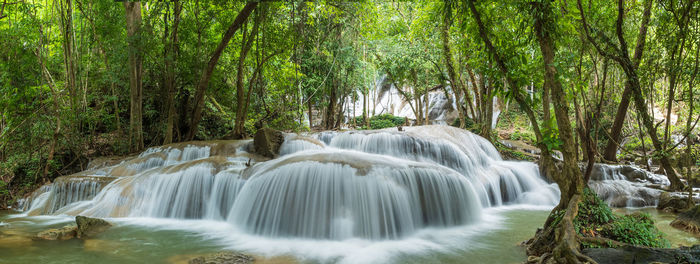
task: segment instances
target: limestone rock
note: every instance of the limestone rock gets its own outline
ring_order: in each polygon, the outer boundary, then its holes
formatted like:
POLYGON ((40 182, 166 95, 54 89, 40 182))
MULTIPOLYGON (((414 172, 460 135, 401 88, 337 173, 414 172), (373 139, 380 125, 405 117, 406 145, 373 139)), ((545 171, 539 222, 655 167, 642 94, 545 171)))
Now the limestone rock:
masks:
POLYGON ((284 136, 282 132, 269 128, 262 128, 256 132, 253 142, 254 144, 254 149, 257 154, 270 158, 276 157, 279 153, 280 147, 284 141, 284 136))
POLYGON ((692 247, 683 247, 671 249, 655 248, 649 248, 628 246, 617 248, 587 248, 582 250, 582 253, 590 257, 600 264, 636 263, 653 263, 657 262, 666 263, 700 263, 700 245, 696 245, 692 247))
POLYGON ((669 212, 678 212, 686 210, 689 207, 687 197, 685 197, 671 193, 667 192, 663 192, 659 197, 658 206, 657 204, 657 209, 662 210, 669 212))
POLYGON ((71 239, 76 237, 77 233, 77 226, 73 225, 68 225, 61 228, 47 230, 39 232, 36 237, 39 239, 48 240, 66 240, 71 239))
POLYGON ((226 251, 198 257, 192 259, 187 263, 191 264, 244 264, 253 263, 255 259, 251 256, 235 252, 226 251))
POLYGON ((671 222, 671 226, 692 233, 696 235, 700 235, 700 204, 690 209, 679 214, 675 220, 671 222))
POLYGON ((83 216, 76 216, 77 232, 77 238, 84 238, 88 237, 93 236, 106 230, 112 226, 110 223, 102 219, 96 218, 91 218, 83 216))

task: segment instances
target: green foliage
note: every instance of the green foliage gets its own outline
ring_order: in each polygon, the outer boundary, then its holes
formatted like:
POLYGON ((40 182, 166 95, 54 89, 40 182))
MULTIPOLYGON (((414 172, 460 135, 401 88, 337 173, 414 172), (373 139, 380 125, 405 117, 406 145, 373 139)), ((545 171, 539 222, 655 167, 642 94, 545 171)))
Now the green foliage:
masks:
POLYGON ((626 215, 618 217, 611 223, 602 227, 601 235, 622 242, 640 246, 656 247, 663 248, 670 247, 670 242, 663 237, 664 235, 654 226, 654 222, 651 218, 651 216, 645 213, 641 213, 639 214, 626 215))
MULTIPOLYGON (((390 114, 384 114, 380 115, 372 116, 369 120, 370 125, 369 129, 381 129, 390 127, 394 127, 402 125, 405 123, 406 119, 403 117, 394 116, 390 114)), ((354 118, 355 123, 363 129, 368 129, 364 121, 364 116, 359 116, 354 118)))
MULTIPOLYGON (((649 215, 645 213, 619 216, 614 214, 606 203, 602 200, 589 188, 585 188, 579 207, 579 211, 574 223, 576 229, 579 235, 586 236, 593 234, 617 241, 639 246, 660 247, 669 247, 670 243, 663 237, 663 233, 658 230, 649 215)), ((560 221, 563 212, 557 215, 560 221)))
POLYGON ((525 131, 518 129, 517 130, 510 134, 509 140, 521 140, 533 143, 534 142, 536 142, 536 138, 533 132, 529 131, 525 131))
POLYGON ((577 227, 595 226, 594 225, 600 226, 609 223, 614 219, 614 215, 608 205, 601 199, 589 188, 585 188, 583 194, 581 202, 579 204, 579 211, 576 220, 577 227))
POLYGON ((535 158, 524 153, 513 149, 509 148, 499 141, 494 141, 494 145, 498 151, 505 159, 509 159, 523 161, 535 161, 535 158))

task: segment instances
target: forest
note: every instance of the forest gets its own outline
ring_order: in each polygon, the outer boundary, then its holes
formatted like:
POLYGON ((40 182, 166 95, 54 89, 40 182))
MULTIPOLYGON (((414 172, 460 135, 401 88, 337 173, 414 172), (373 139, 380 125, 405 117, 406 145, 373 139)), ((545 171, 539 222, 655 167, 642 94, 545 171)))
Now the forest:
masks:
MULTIPOLYGON (((60 217, 82 215, 101 218, 138 217, 222 220, 250 235, 272 239, 289 237, 315 243, 355 238, 403 243, 426 228, 467 228, 486 223, 490 215, 523 222, 533 213, 537 223, 523 224, 514 259, 488 259, 500 253, 485 251, 473 256, 478 263, 620 263, 599 248, 627 248, 618 254, 636 254, 632 247, 673 248, 689 263, 700 260, 700 249, 679 248, 672 237, 677 233, 700 245, 700 207, 695 207, 700 179, 700 0, 590 0, 300 1, 178 1, 1 0, 0 11, 0 210, 0 247, 3 251, 3 224, 12 210, 60 217), (516 205, 540 209, 499 209, 516 205), (676 219, 668 229, 663 217, 676 219), (231 175, 223 188, 223 174, 231 175)), ((318 249, 267 251, 248 244, 238 251, 256 256, 277 256, 280 263, 419 263, 461 263, 473 253, 431 255, 426 248, 414 257, 397 256, 360 259, 326 244, 308 244, 318 249)), ((156 262, 175 255, 177 246, 162 246, 156 262)), ((153 255, 126 260, 112 255, 114 263, 145 261, 153 255)), ((37 261, 19 253, 8 263, 37 261)), ((382 246, 369 243, 350 246, 381 251, 382 246)))

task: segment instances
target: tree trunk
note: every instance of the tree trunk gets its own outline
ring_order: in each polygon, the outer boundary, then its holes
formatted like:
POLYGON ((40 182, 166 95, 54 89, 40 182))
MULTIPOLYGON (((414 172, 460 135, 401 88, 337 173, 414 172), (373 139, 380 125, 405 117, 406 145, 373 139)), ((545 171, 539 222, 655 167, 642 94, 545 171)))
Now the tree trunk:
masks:
POLYGON ((70 107, 74 114, 77 116, 79 112, 78 103, 80 97, 77 93, 76 75, 75 43, 73 25, 73 17, 72 0, 66 0, 64 1, 59 1, 61 28, 61 32, 63 36, 63 54, 65 69, 65 84, 70 96, 70 107))
POLYGON ((473 1, 466 1, 478 27, 479 34, 486 47, 487 50, 493 57, 497 67, 503 74, 510 87, 513 87, 513 97, 521 108, 526 114, 533 128, 537 141, 536 145, 541 150, 540 171, 546 177, 553 177, 555 174, 554 162, 550 151, 544 143, 540 128, 533 110, 523 96, 521 92, 517 90, 519 86, 517 84, 510 74, 511 73, 508 69, 499 52, 496 50, 488 36, 485 26, 481 20, 480 14, 474 5, 473 1))
POLYGON ((243 45, 242 45, 238 60, 237 75, 236 87, 237 103, 237 107, 235 124, 233 134, 233 139, 240 139, 244 137, 245 112, 246 104, 246 94, 244 90, 244 82, 243 84, 245 60, 257 33, 259 25, 262 15, 256 14, 253 27, 250 34, 246 37, 246 33, 244 29, 243 34, 243 45))
POLYGON ((176 116, 175 97, 176 91, 175 87, 176 83, 175 78, 176 62, 179 49, 178 42, 178 28, 182 9, 182 5, 178 0, 174 0, 174 13, 172 31, 170 37, 169 45, 166 49, 165 63, 166 73, 165 83, 167 96, 166 101, 167 114, 166 127, 163 144, 168 144, 172 143, 174 124, 176 116))
MULTIPOLYGON (((664 154, 665 149, 662 143, 659 139, 652 119, 649 114, 648 109, 643 97, 638 77, 636 64, 631 61, 628 55, 627 46, 621 28, 622 28, 624 9, 623 0, 618 0, 618 10, 617 33, 620 44, 621 53, 617 60, 623 69, 628 80, 638 114, 641 115, 643 124, 647 131, 652 141, 652 143, 656 151, 662 154, 660 158, 661 165, 665 170, 671 184, 670 188, 673 190, 683 190, 686 186, 680 180, 672 166, 666 154, 664 154)), ((650 11, 651 3, 645 5, 645 17, 650 11)))
POLYGON ((338 81, 334 76, 332 84, 330 86, 330 91, 329 96, 330 96, 325 118, 326 118, 325 127, 327 129, 333 129, 335 124, 334 120, 334 116, 336 111, 335 108, 337 101, 337 89, 338 81))
POLYGON ((228 28, 211 57, 206 67, 203 72, 197 85, 194 101, 194 105, 190 124, 190 128, 187 136, 187 140, 193 140, 198 130, 198 124, 201 120, 201 115, 204 104, 204 96, 214 69, 221 55, 232 37, 235 33, 242 25, 258 4, 258 2, 248 2, 238 14, 232 24, 228 28))
POLYGON ((557 76, 557 70, 554 65, 554 59, 556 51, 555 43, 551 36, 551 32, 545 26, 557 23, 550 2, 541 2, 535 5, 533 12, 535 19, 534 27, 537 40, 538 40, 543 59, 544 73, 544 86, 547 86, 550 92, 562 144, 561 151, 564 159, 562 171, 554 177, 561 191, 561 199, 559 204, 550 214, 550 219, 558 209, 566 208, 566 213, 557 226, 545 225, 545 230, 537 235, 536 240, 552 243, 553 247, 545 250, 551 252, 551 256, 556 263, 570 263, 593 262, 592 260, 579 252, 579 244, 573 222, 578 212, 578 203, 585 184, 576 160, 576 149, 573 143, 574 137, 568 114, 569 105, 561 83, 557 76), (547 235, 548 231, 554 229, 552 235, 547 235))
POLYGON ((460 101, 463 96, 466 100, 465 102, 472 110, 472 116, 474 112, 471 103, 471 99, 466 89, 462 87, 461 83, 458 79, 454 65, 449 39, 450 17, 452 15, 446 12, 451 12, 451 10, 446 10, 444 16, 441 33, 443 50, 443 54, 451 87, 455 94, 455 104, 457 107, 460 119, 460 128, 465 128, 466 118, 467 115, 465 110, 460 101), (461 95, 463 91, 465 95, 461 95))
MULTIPOLYGON (((621 99, 613 124, 609 133, 610 137, 604 153, 604 159, 610 161, 618 161, 616 156, 619 144, 622 128, 630 102, 631 90, 629 82, 626 82, 624 90, 621 99)), ((637 41, 634 52, 633 62, 636 69, 639 65, 643 54, 648 25, 650 18, 652 1, 646 0, 644 6, 644 10, 638 36, 637 37, 637 41)))
POLYGON ((142 66, 141 31, 141 2, 123 2, 126 14, 126 20, 129 51, 129 75, 130 97, 130 151, 135 152, 141 150, 144 146, 143 138, 142 119, 142 66))

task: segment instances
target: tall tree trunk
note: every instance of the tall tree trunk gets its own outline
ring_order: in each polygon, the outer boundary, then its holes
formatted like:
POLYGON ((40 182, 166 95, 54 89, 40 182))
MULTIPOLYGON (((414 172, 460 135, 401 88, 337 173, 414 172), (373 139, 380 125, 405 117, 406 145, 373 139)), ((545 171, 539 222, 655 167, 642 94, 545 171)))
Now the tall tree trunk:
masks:
POLYGON ((325 117, 325 128, 328 129, 333 129, 335 124, 334 119, 336 110, 335 109, 337 102, 337 89, 338 81, 336 77, 333 77, 333 80, 331 86, 330 84, 329 101, 326 112, 325 117))
POLYGON ((142 72, 143 74, 142 65, 141 22, 142 18, 141 13, 141 2, 122 2, 125 8, 129 53, 129 70, 130 102, 130 150, 133 152, 143 149, 144 145, 142 133, 143 133, 142 124, 142 72))
MULTIPOLYGON (((617 151, 619 147, 619 142, 621 138, 621 133, 627 111, 629 107, 632 89, 631 91, 629 81, 625 83, 625 87, 617 111, 613 124, 609 133, 610 137, 604 153, 604 159, 610 161, 617 161, 617 151)), ((651 12, 652 1, 646 0, 644 5, 644 9, 641 23, 634 52, 633 64, 636 69, 640 64, 644 49, 647 30, 651 12)))
POLYGON ((169 37, 170 39, 165 54, 165 62, 166 74, 165 83, 167 96, 166 101, 167 114, 166 127, 163 144, 168 144, 172 143, 174 124, 176 116, 175 97, 176 91, 175 87, 176 85, 175 76, 177 56, 179 51, 178 40, 178 30, 182 8, 182 4, 177 0, 174 0, 174 10, 172 31, 169 37))
POLYGON ((238 14, 231 25, 228 28, 211 57, 206 67, 203 71, 197 86, 194 101, 194 105, 190 124, 190 128, 187 136, 187 140, 193 140, 198 130, 198 125, 201 120, 201 115, 204 104, 204 96, 214 69, 221 55, 232 37, 235 33, 242 25, 258 4, 258 2, 248 2, 238 14))
POLYGON ((443 50, 443 54, 451 87, 455 94, 455 102, 460 118, 460 127, 464 129, 467 114, 460 100, 463 96, 466 99, 464 103, 468 105, 474 116, 474 112, 469 94, 458 79, 454 65, 454 61, 451 50, 449 38, 449 31, 451 19, 451 9, 446 8, 441 30, 441 34, 443 50))
POLYGON ((491 125, 493 121, 493 95, 492 93, 493 89, 492 85, 496 83, 482 75, 480 79, 481 89, 481 96, 482 94, 481 102, 480 125, 480 135, 490 141, 491 139, 491 125))
MULTIPOLYGON (((236 118, 234 127, 233 136, 234 139, 240 139, 244 137, 244 126, 246 117, 245 112, 247 105, 246 94, 244 90, 244 82, 243 84, 245 60, 254 40, 258 30, 259 24, 262 18, 262 14, 256 13, 253 28, 247 39, 244 35, 243 41, 244 43, 241 48, 238 61, 236 86, 237 104, 236 118)), ((243 33, 245 36, 245 29, 243 33)))
POLYGON ((311 131, 313 127, 313 117, 312 113, 313 109, 313 106, 311 98, 307 98, 308 110, 309 128, 311 131))
POLYGON ((497 67, 505 77, 510 87, 514 88, 513 95, 514 99, 526 114, 533 128, 537 141, 536 145, 541 151, 540 170, 545 177, 552 177, 555 175, 554 171, 554 162, 550 151, 544 143, 540 128, 533 110, 517 87, 520 87, 512 77, 500 53, 496 50, 489 37, 484 24, 481 20, 480 14, 474 5, 473 1, 467 1, 468 7, 472 14, 476 22, 480 37, 485 44, 487 52, 492 55, 497 67))
POLYGON ((532 13, 535 18, 534 28, 543 58, 544 74, 544 85, 550 90, 560 136, 562 143, 561 151, 564 159, 562 171, 554 177, 561 191, 561 199, 559 205, 553 210, 549 218, 558 210, 566 207, 566 213, 557 226, 548 225, 550 220, 545 225, 545 231, 539 233, 539 239, 552 244, 550 248, 553 260, 558 263, 568 263, 595 262, 579 252, 579 244, 573 222, 578 212, 578 203, 585 184, 577 163, 573 131, 568 114, 569 105, 561 83, 557 76, 557 70, 554 64, 556 49, 554 41, 547 25, 556 24, 555 15, 549 1, 545 1, 536 4, 532 13))
MULTIPOLYGON (((587 36, 599 52, 609 57, 619 63, 627 78, 627 82, 630 88, 637 112, 641 115, 642 123, 646 129, 652 141, 653 146, 658 153, 662 154, 659 159, 662 167, 666 169, 666 173, 671 183, 670 188, 674 190, 683 190, 686 186, 680 180, 677 174, 671 165, 670 161, 666 155, 664 146, 658 136, 653 122, 653 118, 650 116, 648 107, 645 102, 637 73, 638 60, 635 53, 634 61, 629 57, 627 44, 623 34, 624 4, 624 0, 618 0, 618 14, 616 24, 616 33, 618 41, 621 45, 616 50, 618 54, 611 54, 600 49, 589 34, 586 20, 582 11, 582 21, 587 36)), ((651 16, 650 15, 652 5, 651 0, 646 0, 643 17, 651 16)), ((579 0, 577 2, 580 10, 583 10, 581 6, 581 1, 579 0)))
POLYGON ((58 5, 60 9, 61 32, 63 37, 63 54, 65 69, 65 84, 70 96, 70 107, 74 114, 77 116, 79 112, 78 102, 80 97, 77 93, 76 61, 75 56, 76 51, 73 25, 73 15, 72 0, 61 0, 58 5))

